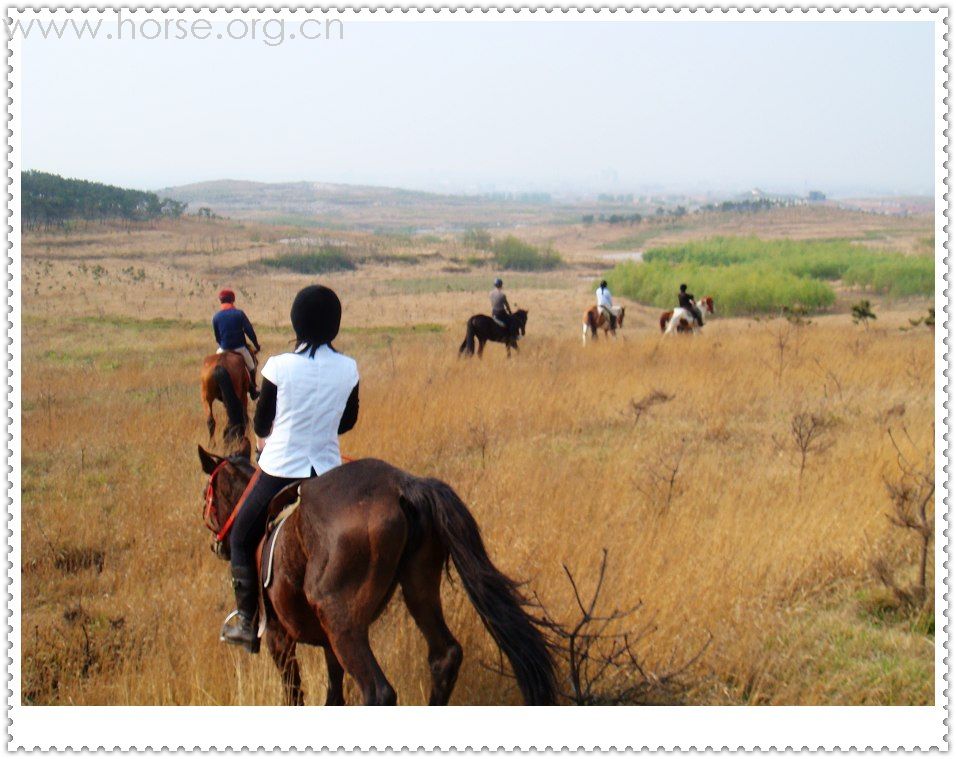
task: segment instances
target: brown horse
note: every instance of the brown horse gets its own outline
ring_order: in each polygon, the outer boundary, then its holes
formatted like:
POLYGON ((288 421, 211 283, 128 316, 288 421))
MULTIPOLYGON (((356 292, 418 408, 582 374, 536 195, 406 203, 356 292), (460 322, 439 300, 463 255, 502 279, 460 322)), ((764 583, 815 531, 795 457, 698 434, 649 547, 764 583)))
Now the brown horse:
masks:
MULTIPOLYGON (((526 601, 515 582, 498 570, 489 559, 477 523, 453 489, 439 480, 418 478, 377 459, 365 459, 348 463, 299 485, 299 505, 287 518, 276 536, 271 581, 264 593, 267 644, 282 677, 286 703, 299 706, 305 702, 295 652, 298 643, 323 647, 328 671, 327 705, 344 705, 343 672, 355 679, 366 705, 393 705, 398 700, 369 646, 369 626, 382 614, 399 583, 408 609, 427 642, 431 687, 429 704, 448 704, 464 652, 444 621, 440 592, 442 570, 451 556, 469 598, 495 642, 508 659, 526 704, 553 704, 556 696, 555 674, 547 643, 538 621, 525 611, 526 601)), ((203 470, 211 476, 206 491, 206 523, 217 535, 220 557, 229 558, 223 529, 255 469, 245 455, 218 458, 199 447, 203 470)), ((285 489, 273 501, 273 510, 296 498, 285 489)))
MULTIPOLYGON (((677 309, 682 311, 682 315, 671 329, 682 334, 693 334, 697 332, 698 326, 692 316, 682 309, 677 309)), ((697 302, 698 307, 703 315, 704 313, 713 314, 714 310, 713 298, 710 296, 705 296, 697 302)), ((662 333, 667 333, 669 325, 674 315, 674 310, 670 310, 662 313, 659 321, 660 328, 662 333)))
POLYGON ((213 403, 217 400, 221 401, 226 409, 228 421, 224 431, 224 440, 235 442, 244 437, 248 418, 248 396, 250 377, 242 356, 236 353, 228 351, 223 353, 209 355, 204 358, 201 376, 201 390, 203 406, 207 416, 207 425, 211 442, 215 433, 216 423, 213 413, 213 403))
POLYGON ((616 329, 623 326, 625 311, 625 307, 619 306, 613 308, 616 319, 616 323, 613 327, 603 309, 598 309, 597 306, 593 306, 584 313, 583 322, 582 341, 586 347, 588 333, 590 332, 592 340, 597 338, 597 332, 599 328, 603 328, 606 339, 609 333, 616 338, 616 329))

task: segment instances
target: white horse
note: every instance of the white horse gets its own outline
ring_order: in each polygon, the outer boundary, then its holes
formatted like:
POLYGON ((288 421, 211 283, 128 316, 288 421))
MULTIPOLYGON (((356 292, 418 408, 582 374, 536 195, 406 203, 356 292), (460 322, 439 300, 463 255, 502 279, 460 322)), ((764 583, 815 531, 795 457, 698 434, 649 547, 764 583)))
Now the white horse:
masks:
MULTIPOLYGON (((659 322, 662 334, 682 333, 699 334, 700 328, 692 313, 683 308, 679 307, 673 310, 662 313, 659 322)), ((702 320, 705 313, 710 314, 714 313, 713 297, 705 296, 697 301, 698 307, 701 312, 702 320)))

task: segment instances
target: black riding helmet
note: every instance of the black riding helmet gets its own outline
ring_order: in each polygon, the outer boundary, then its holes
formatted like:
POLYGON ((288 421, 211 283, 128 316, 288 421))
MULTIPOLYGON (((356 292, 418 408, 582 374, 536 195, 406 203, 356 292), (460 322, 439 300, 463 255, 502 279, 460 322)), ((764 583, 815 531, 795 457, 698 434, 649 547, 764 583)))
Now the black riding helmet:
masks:
POLYGON ((331 345, 332 340, 337 336, 340 327, 342 310, 341 303, 334 291, 327 287, 319 285, 311 285, 300 290, 293 302, 290 315, 297 342, 304 345, 302 352, 308 351, 310 356, 314 356, 316 350, 323 345, 331 345))
POLYGON ((681 284, 680 287, 680 291, 682 292, 686 292, 687 288, 687 285, 685 284, 681 284))
POLYGON ((607 288, 607 282, 606 280, 602 280, 600 284, 600 287, 603 288, 607 288))

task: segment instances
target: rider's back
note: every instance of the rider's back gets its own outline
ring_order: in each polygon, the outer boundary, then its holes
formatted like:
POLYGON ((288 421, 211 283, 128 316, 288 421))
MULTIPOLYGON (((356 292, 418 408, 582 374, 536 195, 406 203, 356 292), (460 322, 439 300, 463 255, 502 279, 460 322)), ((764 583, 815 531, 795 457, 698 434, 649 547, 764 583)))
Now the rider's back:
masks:
POLYGON ((244 312, 236 307, 217 311, 213 318, 213 325, 220 347, 227 350, 245 347, 246 327, 248 320, 244 312))
POLYGON ((338 436, 339 425, 351 393, 359 380, 356 361, 324 345, 316 350, 312 358, 306 352, 281 354, 270 358, 262 369, 262 375, 276 386, 276 414, 269 437, 259 461, 260 467, 271 475, 286 477, 308 477, 312 468, 319 475, 341 463, 338 436))
POLYGON ((507 313, 507 299, 504 292, 500 289, 496 288, 490 292, 490 299, 493 314, 507 313))

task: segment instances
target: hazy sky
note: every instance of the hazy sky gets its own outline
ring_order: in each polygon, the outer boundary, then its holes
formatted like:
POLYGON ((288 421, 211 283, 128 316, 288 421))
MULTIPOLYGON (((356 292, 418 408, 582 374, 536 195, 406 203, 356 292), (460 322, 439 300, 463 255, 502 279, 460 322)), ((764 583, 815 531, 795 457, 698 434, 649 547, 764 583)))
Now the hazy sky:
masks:
POLYGON ((832 194, 869 191, 932 194, 934 175, 934 43, 932 22, 669 22, 625 20, 591 22, 344 23, 344 40, 290 40, 274 47, 254 40, 193 41, 25 40, 22 64, 23 167, 145 188, 224 178, 270 181, 305 180, 383 184, 434 189, 635 189, 656 185, 674 189, 821 189, 832 194))

